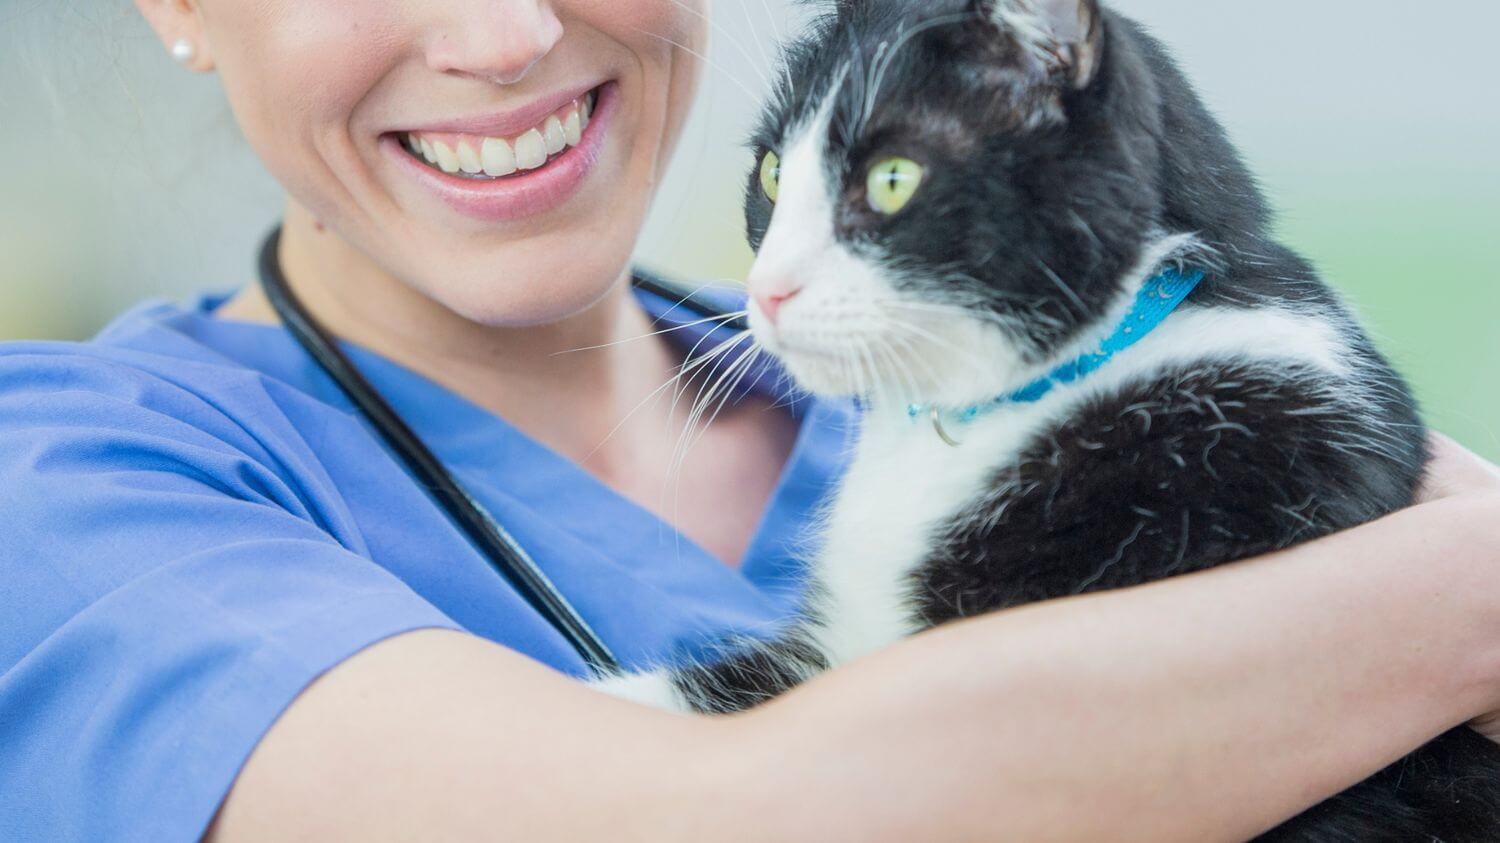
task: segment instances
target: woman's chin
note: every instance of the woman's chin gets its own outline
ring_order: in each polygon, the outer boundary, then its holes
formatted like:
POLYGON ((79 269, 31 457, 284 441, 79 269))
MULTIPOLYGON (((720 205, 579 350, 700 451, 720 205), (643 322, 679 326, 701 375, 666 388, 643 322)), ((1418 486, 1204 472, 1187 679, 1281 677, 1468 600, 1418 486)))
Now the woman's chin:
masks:
POLYGON ((524 328, 560 322, 588 310, 610 294, 626 276, 627 256, 617 261, 601 262, 597 268, 581 267, 575 263, 563 267, 543 262, 524 269, 511 261, 500 267, 478 272, 469 269, 444 276, 428 286, 429 294, 449 309, 470 322, 494 328, 524 328))

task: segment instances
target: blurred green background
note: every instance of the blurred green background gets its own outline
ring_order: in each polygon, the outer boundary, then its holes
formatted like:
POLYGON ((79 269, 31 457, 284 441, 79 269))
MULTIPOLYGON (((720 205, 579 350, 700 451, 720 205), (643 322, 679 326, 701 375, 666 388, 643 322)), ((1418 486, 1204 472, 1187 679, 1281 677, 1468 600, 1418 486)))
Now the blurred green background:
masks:
MULTIPOLYGON (((1355 0, 1265 0, 1252 4, 1220 4, 1189 0, 1119 0, 1114 7, 1143 21, 1169 43, 1251 160, 1281 213, 1284 238, 1315 260, 1367 318, 1381 343, 1414 382, 1434 423, 1492 458, 1500 459, 1500 134, 1491 38, 1500 28, 1500 5, 1490 0, 1456 0, 1428 10, 1355 0)), ((214 81, 178 72, 124 0, 0 0, 0 338, 83 338, 138 299, 236 287, 249 279, 255 242, 277 217, 279 194, 239 138, 214 81)), ((740 146, 777 39, 796 28, 799 14, 783 0, 716 0, 713 68, 640 250, 640 260, 689 278, 741 278, 750 260, 740 229, 739 194, 747 156, 740 146)))

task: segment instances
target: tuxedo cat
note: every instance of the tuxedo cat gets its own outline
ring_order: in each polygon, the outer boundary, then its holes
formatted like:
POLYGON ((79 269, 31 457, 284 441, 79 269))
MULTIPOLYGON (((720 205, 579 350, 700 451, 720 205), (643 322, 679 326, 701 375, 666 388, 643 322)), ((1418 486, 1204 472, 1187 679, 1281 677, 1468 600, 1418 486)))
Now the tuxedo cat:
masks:
MULTIPOLYGON (((824 526, 801 617, 773 641, 733 642, 719 661, 609 680, 612 692, 678 710, 725 713, 755 705, 815 675, 934 625, 1036 601, 1129 586, 1271 552, 1382 516, 1411 502, 1425 462, 1423 427, 1407 387, 1308 263, 1273 238, 1265 202, 1240 157, 1163 48, 1137 25, 1091 0, 841 0, 789 49, 777 92, 759 127, 747 203, 750 239, 757 252, 750 317, 756 340, 812 393, 859 397, 864 410, 857 452, 824 526)), ((1374 778, 1263 837, 1274 841, 1500 841, 1500 749, 1460 728, 1374 778)))

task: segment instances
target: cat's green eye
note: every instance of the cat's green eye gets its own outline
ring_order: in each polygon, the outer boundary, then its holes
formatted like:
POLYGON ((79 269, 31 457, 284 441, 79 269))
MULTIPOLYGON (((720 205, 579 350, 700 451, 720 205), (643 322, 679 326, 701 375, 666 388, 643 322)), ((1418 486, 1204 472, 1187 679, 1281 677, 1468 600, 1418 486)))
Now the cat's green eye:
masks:
POLYGON ((762 161, 760 169, 760 183, 767 198, 773 203, 777 202, 779 191, 780 165, 780 159, 775 152, 767 152, 762 161))
POLYGON ((881 161, 870 170, 867 185, 868 201, 874 210, 885 215, 894 215, 906 207, 921 186, 925 172, 924 168, 916 162, 905 158, 893 157, 881 161))

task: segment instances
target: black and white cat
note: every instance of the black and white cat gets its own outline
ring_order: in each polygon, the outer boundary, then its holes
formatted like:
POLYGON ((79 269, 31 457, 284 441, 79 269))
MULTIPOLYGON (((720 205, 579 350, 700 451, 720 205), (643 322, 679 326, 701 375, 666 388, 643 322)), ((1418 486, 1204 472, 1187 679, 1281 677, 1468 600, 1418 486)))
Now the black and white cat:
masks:
MULTIPOLYGON (((774 641, 744 643, 713 663, 609 680, 609 691, 663 707, 712 713, 740 710, 924 628, 1033 601, 1129 586, 1273 551, 1379 517, 1410 503, 1425 462, 1424 432, 1411 396, 1337 297, 1306 262, 1272 238, 1266 205, 1235 149, 1161 46, 1132 22, 1090 0, 840 0, 789 51, 777 94, 756 135, 761 161, 749 180, 749 236, 759 255, 751 279, 754 336, 812 393, 859 396, 865 409, 857 452, 825 525, 803 617, 774 641)), ((1267 841, 1500 841, 1500 749, 1460 728, 1377 777, 1265 836, 1267 841)))

